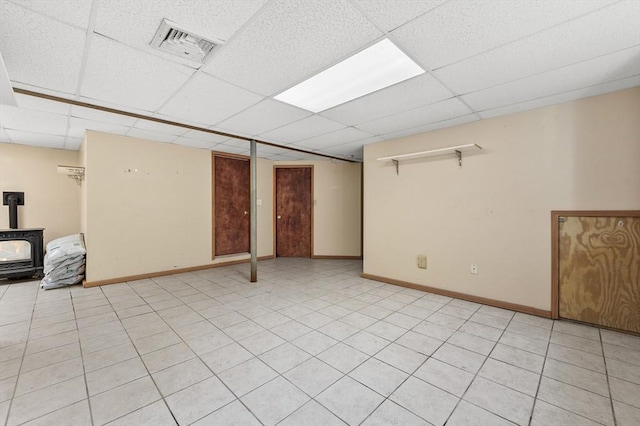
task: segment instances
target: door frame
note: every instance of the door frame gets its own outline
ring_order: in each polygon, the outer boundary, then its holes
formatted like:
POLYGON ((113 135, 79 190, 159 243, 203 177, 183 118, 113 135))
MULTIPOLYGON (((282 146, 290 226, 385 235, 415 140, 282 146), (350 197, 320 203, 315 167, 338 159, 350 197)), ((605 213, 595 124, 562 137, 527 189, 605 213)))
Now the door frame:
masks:
POLYGON ((273 212, 272 216, 273 222, 272 230, 273 234, 273 257, 277 258, 277 169, 294 168, 307 168, 311 169, 311 180, 310 197, 311 201, 310 228, 310 258, 314 258, 314 225, 315 217, 314 213, 315 207, 314 164, 302 164, 298 165, 273 165, 273 212))
POLYGON ((250 162, 251 158, 248 156, 237 154, 215 151, 211 151, 211 221, 211 233, 212 237, 211 242, 211 260, 216 260, 215 245, 216 241, 215 228, 215 221, 216 217, 215 204, 216 199, 215 196, 215 157, 221 157, 233 159, 245 160, 250 162))
POLYGON ((559 269, 559 229, 558 225, 560 217, 617 217, 621 216, 628 217, 640 217, 640 210, 595 210, 577 211, 573 210, 567 211, 552 210, 551 213, 551 315, 552 319, 559 319, 559 288, 560 284, 559 269))

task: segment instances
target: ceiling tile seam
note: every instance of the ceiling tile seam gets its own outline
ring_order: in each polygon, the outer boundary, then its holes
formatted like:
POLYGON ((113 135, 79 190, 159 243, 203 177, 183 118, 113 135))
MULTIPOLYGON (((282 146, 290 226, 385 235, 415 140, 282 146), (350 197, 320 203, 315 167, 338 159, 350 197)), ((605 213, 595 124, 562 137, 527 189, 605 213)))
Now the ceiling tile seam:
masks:
MULTIPOLYGON (((364 138, 357 140, 363 140, 375 136, 369 132, 361 130, 362 129, 356 129, 356 127, 352 125, 336 130, 333 130, 329 132, 314 136, 288 144, 288 145, 292 144, 296 144, 320 137, 325 136, 329 134, 345 130, 351 128, 367 134, 368 136, 364 138)), ((350 142, 345 142, 337 145, 341 145, 343 144, 357 142, 355 141, 348 141, 350 142)), ((332 145, 332 146, 320 148, 322 149, 329 148, 335 145, 332 145)), ((325 118, 327 117, 322 117, 325 118)))
POLYGON ((581 19, 591 14, 599 12, 604 9, 612 7, 626 0, 619 0, 619 1, 609 4, 574 17, 561 22, 528 34, 516 39, 483 51, 452 62, 440 66, 433 69, 433 71, 437 71, 443 68, 454 65, 485 54, 512 44, 517 43, 539 34, 546 32, 573 21, 581 19))
POLYGON ((5 1, 23 9, 41 16, 67 26, 84 31, 87 29, 87 28, 76 25, 62 20, 53 16, 44 13, 36 9, 27 6, 21 3, 18 3, 12 0, 5 0, 5 1))
POLYGON ((459 96, 465 96, 478 93, 483 91, 501 87, 502 86, 516 82, 548 73, 555 71, 560 70, 574 66, 580 64, 622 52, 640 47, 640 43, 629 47, 624 48, 614 51, 610 51, 604 54, 600 55, 576 62, 533 74, 512 80, 506 81, 502 83, 469 92, 464 93, 459 96))
POLYGON ((394 31, 408 24, 409 24, 427 14, 430 13, 446 4, 452 0, 447 0, 436 6, 426 11, 419 14, 406 22, 403 23, 394 28, 387 30, 378 26, 368 13, 362 7, 357 0, 349 0, 360 13, 373 25, 379 30, 385 34, 389 34, 394 31))
MULTIPOLYGON (((489 112, 500 109, 519 105, 543 99, 570 93, 591 88, 595 88, 604 84, 609 84, 636 77, 640 77, 640 74, 635 74, 635 75, 624 77, 617 79, 613 80, 609 80, 605 82, 580 87, 569 90, 565 90, 553 93, 547 94, 537 97, 519 101, 509 104, 498 106, 498 107, 481 110, 480 109, 479 113, 484 113, 489 112)), ((591 95, 587 97, 592 97, 591 95)))

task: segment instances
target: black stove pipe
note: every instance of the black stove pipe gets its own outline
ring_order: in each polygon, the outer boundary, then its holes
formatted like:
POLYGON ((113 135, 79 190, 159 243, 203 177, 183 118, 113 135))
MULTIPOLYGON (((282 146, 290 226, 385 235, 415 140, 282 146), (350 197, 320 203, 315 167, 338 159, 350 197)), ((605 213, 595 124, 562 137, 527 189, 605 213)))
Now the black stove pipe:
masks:
POLYGON ((18 202, 18 196, 14 194, 8 195, 9 209, 9 225, 10 229, 18 229, 18 208, 17 210, 18 202))

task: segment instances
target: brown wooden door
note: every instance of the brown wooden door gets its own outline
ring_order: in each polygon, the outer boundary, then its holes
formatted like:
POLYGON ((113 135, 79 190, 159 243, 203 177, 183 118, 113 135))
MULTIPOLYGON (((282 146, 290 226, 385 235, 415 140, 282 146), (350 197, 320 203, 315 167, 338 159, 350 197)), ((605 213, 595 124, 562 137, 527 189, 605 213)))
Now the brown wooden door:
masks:
POLYGON ((290 168, 276 168, 275 208, 276 212, 276 256, 287 257, 311 257, 312 251, 311 243, 312 221, 312 167, 304 167, 290 168))
POLYGON ((640 332, 640 217, 573 217, 569 216, 560 218, 559 225, 559 317, 635 332, 640 332))
POLYGON ((214 255, 221 255, 250 252, 250 164, 248 159, 226 157, 215 155, 214 160, 214 238, 215 242, 214 249, 214 255))

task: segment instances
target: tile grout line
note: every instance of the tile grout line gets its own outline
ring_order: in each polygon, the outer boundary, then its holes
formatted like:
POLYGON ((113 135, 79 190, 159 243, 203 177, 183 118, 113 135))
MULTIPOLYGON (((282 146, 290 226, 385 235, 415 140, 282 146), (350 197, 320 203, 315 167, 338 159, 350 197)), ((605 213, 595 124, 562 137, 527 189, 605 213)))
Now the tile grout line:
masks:
POLYGON ((538 384, 536 388, 536 392, 534 398, 534 402, 532 407, 530 413, 528 424, 530 426, 533 419, 533 413, 534 415, 536 405, 538 401, 538 396, 544 375, 544 371, 548 357, 548 354, 551 343, 551 338, 555 324, 555 320, 552 319, 552 326, 550 331, 549 340, 547 341, 543 363, 542 367, 539 374, 538 384))
POLYGON ((607 382, 607 387, 609 395, 609 400, 611 408, 611 414, 614 422, 614 426, 618 424, 616 417, 615 406, 614 408, 613 398, 611 390, 611 386, 610 381, 609 374, 607 366, 607 359, 605 355, 604 344, 602 337, 601 329, 598 328, 598 334, 600 338, 601 349, 605 368, 605 375, 607 382))

